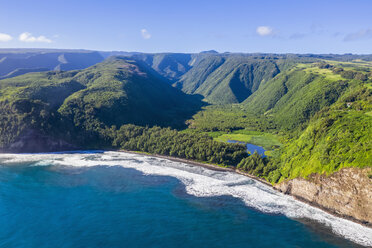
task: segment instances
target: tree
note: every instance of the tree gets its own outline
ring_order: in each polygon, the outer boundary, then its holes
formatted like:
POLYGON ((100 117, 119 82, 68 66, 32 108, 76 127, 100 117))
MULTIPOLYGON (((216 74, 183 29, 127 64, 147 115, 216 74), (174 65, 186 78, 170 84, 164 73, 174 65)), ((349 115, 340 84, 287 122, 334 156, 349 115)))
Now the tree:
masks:
POLYGON ((354 78, 357 80, 364 81, 368 80, 368 78, 366 74, 360 72, 356 73, 356 74, 354 78))

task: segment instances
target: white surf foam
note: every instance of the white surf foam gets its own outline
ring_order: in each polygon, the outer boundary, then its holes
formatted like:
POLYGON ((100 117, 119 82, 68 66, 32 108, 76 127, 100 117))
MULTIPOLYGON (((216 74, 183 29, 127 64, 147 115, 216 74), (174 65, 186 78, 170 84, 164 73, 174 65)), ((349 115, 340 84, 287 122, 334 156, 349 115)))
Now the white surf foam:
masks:
POLYGON ((230 195, 238 198, 244 201, 247 206, 252 207, 266 213, 283 214, 291 218, 307 218, 315 220, 331 228, 333 232, 361 245, 372 246, 372 229, 344 219, 336 217, 316 208, 296 200, 293 197, 279 193, 266 185, 254 180, 232 172, 224 172, 209 170, 200 166, 196 166, 164 159, 120 152, 107 152, 103 153, 86 153, 80 154, 76 153, 70 154, 53 153, 45 154, 0 154, 0 164, 7 164, 33 162, 33 166, 51 164, 67 166, 85 167, 94 166, 122 166, 126 168, 133 168, 145 174, 171 176, 179 179, 185 186, 187 193, 197 196, 213 196, 230 195))

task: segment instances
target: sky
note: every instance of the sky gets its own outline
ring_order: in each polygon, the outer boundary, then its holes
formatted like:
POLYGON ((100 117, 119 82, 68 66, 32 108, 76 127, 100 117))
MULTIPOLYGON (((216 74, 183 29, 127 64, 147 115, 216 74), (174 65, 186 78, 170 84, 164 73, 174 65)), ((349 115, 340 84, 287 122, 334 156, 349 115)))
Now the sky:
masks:
POLYGON ((261 0, 257 1, 241 0, 88 0, 0 0, 0 48, 48 48, 81 49, 108 51, 169 52, 198 52, 212 49, 221 52, 241 52, 252 53, 256 52, 277 53, 337 53, 372 54, 372 0, 261 0))

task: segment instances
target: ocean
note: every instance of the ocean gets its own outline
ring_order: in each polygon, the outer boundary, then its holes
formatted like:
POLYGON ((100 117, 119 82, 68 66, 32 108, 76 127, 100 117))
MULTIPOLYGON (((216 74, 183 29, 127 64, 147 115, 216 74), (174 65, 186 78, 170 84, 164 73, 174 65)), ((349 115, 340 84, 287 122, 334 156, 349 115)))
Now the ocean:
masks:
POLYGON ((355 247, 372 246, 372 229, 331 215, 280 193, 257 181, 235 173, 210 170, 202 167, 143 155, 118 152, 87 151, 83 152, 38 154, 0 154, 0 248, 83 247, 178 247, 312 247, 355 247))

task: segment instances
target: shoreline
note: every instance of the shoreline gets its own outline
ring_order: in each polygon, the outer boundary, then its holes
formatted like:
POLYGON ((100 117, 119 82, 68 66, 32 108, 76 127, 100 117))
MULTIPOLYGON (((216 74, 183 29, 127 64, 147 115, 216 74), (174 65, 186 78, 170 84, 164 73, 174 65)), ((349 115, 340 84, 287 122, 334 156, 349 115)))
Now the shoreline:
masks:
POLYGON ((359 220, 351 216, 343 215, 338 213, 331 209, 326 208, 316 203, 310 202, 303 198, 290 194, 283 192, 264 179, 260 178, 245 172, 240 171, 236 169, 229 167, 222 167, 217 165, 205 163, 200 162, 191 160, 168 156, 156 154, 152 154, 138 151, 129 151, 120 149, 122 150, 112 150, 114 151, 126 153, 135 154, 151 157, 155 157, 169 160, 171 161, 184 163, 202 167, 210 170, 226 172, 231 172, 239 174, 250 178, 266 185, 270 187, 276 191, 281 193, 285 195, 289 195, 295 199, 306 204, 316 208, 320 209, 325 212, 339 218, 345 219, 361 225, 368 228, 372 228, 372 223, 366 223, 359 220))
POLYGON ((258 181, 278 191, 278 190, 274 188, 272 184, 263 179, 247 173, 238 170, 234 168, 228 167, 222 167, 217 165, 206 163, 185 159, 174 157, 156 154, 151 154, 142 152, 132 151, 123 150, 119 150, 119 152, 121 152, 133 154, 138 154, 146 156, 161 158, 176 162, 180 162, 184 163, 198 166, 206 168, 211 170, 218 171, 232 172, 243 175, 250 178, 258 181))
MULTIPOLYGON (((139 151, 132 151, 120 149, 120 150, 109 149, 105 150, 98 150, 102 152, 108 151, 115 152, 119 152, 133 154, 170 160, 170 161, 179 162, 183 163, 202 167, 211 170, 223 172, 231 172, 245 176, 251 179, 255 180, 268 186, 276 191, 281 193, 285 195, 289 195, 295 199, 308 205, 314 207, 323 211, 333 216, 354 222, 368 228, 372 228, 372 223, 367 222, 367 223, 348 215, 339 214, 334 210, 324 207, 316 203, 307 200, 299 196, 293 195, 289 193, 284 192, 265 180, 245 172, 243 172, 231 167, 223 167, 213 164, 196 161, 180 158, 162 155, 157 154, 153 154, 139 151)), ((74 151, 59 151, 58 153, 78 152, 82 152, 85 150, 78 150, 74 151)), ((13 153, 16 154, 23 154, 21 153, 13 153)))

